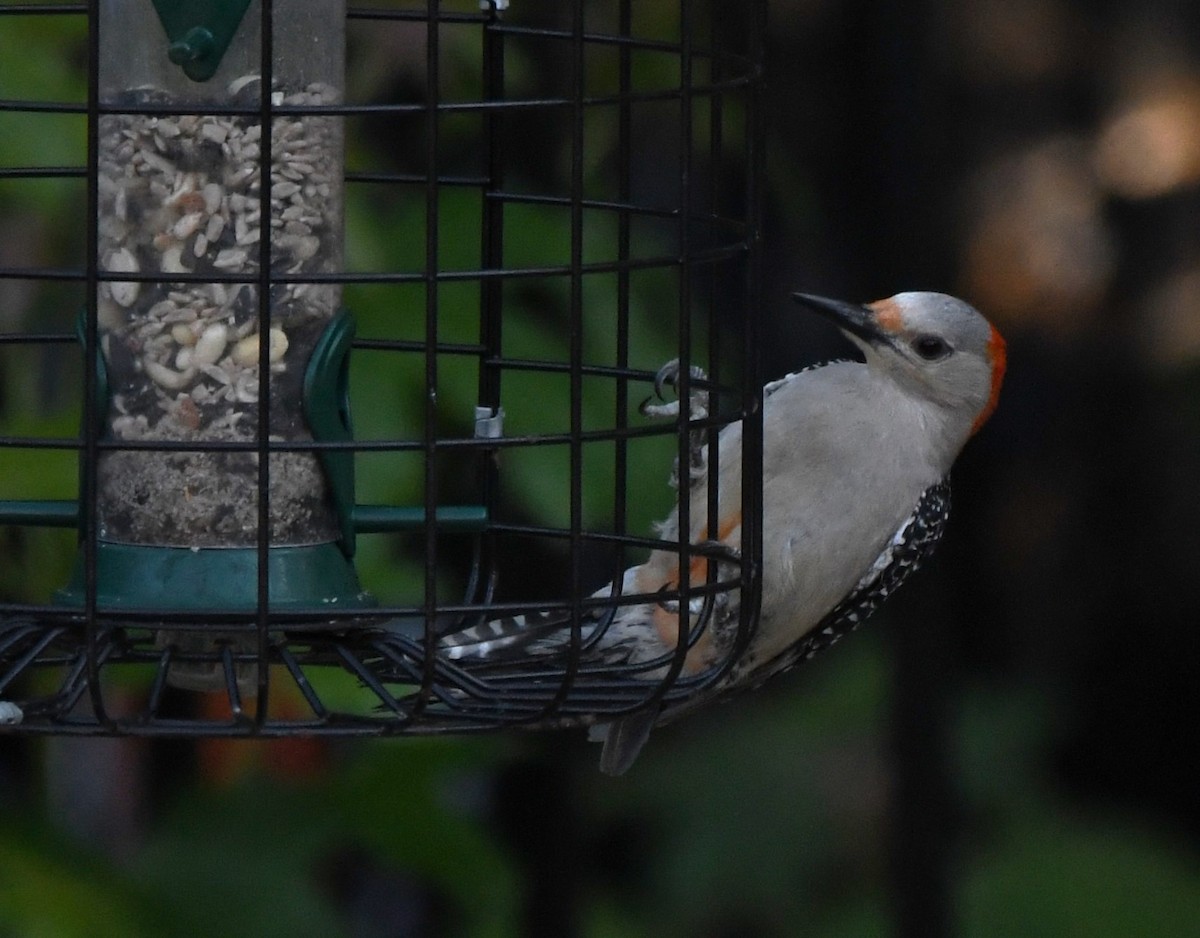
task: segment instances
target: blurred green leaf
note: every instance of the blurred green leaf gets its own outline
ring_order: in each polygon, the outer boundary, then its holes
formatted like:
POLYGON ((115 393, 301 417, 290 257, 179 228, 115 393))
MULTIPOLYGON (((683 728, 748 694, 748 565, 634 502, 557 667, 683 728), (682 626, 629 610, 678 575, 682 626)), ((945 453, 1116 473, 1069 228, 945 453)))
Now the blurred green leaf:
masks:
POLYGON ((1132 935, 1179 936, 1193 934, 1200 919, 1200 864, 1191 850, 1107 815, 1065 813, 1061 807, 1045 802, 1021 823, 1008 827, 985 857, 965 875, 961 897, 963 933, 968 938, 1007 938, 1014 935, 1051 938, 1076 935, 1091 938, 1125 938, 1132 935))
POLYGON ((385 869, 392 869, 453 899, 456 917, 463 921, 462 935, 484 938, 514 935, 517 885, 511 862, 482 830, 477 808, 470 807, 472 781, 485 748, 438 740, 407 740, 395 743, 377 742, 360 748, 344 767, 319 783, 273 784, 254 778, 222 790, 189 789, 163 817, 134 861, 130 872, 137 882, 171 909, 171 923, 163 922, 164 933, 184 935, 228 934, 235 921, 237 932, 267 936, 337 935, 349 933, 322 878, 326 869, 346 848, 362 849, 385 869))
POLYGON ((387 859, 430 880, 455 899, 455 906, 467 920, 463 934, 487 938, 516 934, 515 923, 519 905, 518 881, 512 862, 480 826, 477 785, 483 783, 479 758, 482 751, 496 751, 496 740, 470 746, 448 740, 410 740, 373 746, 368 757, 357 760, 332 786, 332 807, 343 835, 352 835, 387 859))
POLYGON ((831 869, 839 870, 841 892, 863 891, 869 883, 867 874, 883 847, 878 835, 887 782, 879 737, 885 709, 886 664, 879 641, 864 634, 846 642, 821 660, 775 680, 759 693, 736 698, 729 706, 709 708, 655 734, 629 774, 616 781, 593 776, 589 787, 601 815, 635 816, 648 826, 650 856, 643 858, 654 907, 642 909, 655 934, 681 936, 708 932, 716 922, 760 922, 770 935, 808 934, 787 929, 781 923, 807 921, 825 899, 831 869))
POLYGON ((327 899, 319 894, 313 876, 322 849, 334 834, 327 814, 315 810, 311 794, 300 787, 278 786, 267 791, 254 783, 219 792, 191 788, 153 830, 148 841, 131 864, 131 875, 171 909, 171 917, 161 925, 172 935, 220 935, 236 931, 263 936, 334 936, 346 933, 327 899))
POLYGON ((58 844, 38 843, 0 828, 0 934, 14 938, 134 938, 155 934, 144 906, 117 875, 100 871, 96 863, 80 862, 58 844))

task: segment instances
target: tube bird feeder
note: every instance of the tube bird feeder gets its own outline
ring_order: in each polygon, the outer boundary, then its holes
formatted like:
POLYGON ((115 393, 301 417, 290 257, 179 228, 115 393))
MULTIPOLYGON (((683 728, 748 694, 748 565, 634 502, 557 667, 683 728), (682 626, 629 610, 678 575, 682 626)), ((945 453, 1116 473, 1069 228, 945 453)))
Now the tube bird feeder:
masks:
POLYGON ((17 548, 50 532, 74 531, 74 565, 55 586, 0 584, 0 725, 7 732, 163 735, 397 734, 573 725, 684 697, 719 673, 679 678, 679 667, 637 672, 582 667, 578 633, 566 658, 455 664, 436 653, 440 634, 497 616, 552 609, 574 622, 634 600, 599 588, 649 549, 677 551, 684 569, 709 548, 655 538, 643 499, 700 440, 711 450, 722 427, 743 421, 745 546, 701 587, 684 583, 663 601, 683 604, 741 590, 743 638, 752 629, 757 581, 761 378, 758 370, 761 0, 735 11, 716 0, 384 3, 352 9, 324 0, 95 0, 85 4, 28 4, 0 9, 0 36, 33 37, 83 67, 76 81, 43 93, 0 70, 0 379, 61 388, 45 407, 75 420, 33 420, 18 396, 0 394, 0 529, 17 548), (680 419, 643 421, 636 408, 669 357, 682 364, 680 419), (70 204, 79 237, 14 239, 4 219, 35 211, 60 219, 70 204), (70 123, 53 164, 20 143, 56 121, 70 123), (199 692, 226 697, 229 718, 200 717, 188 701, 199 692), (714 405, 693 421, 687 391, 693 379, 714 405), (534 591, 516 573, 527 558, 551 580, 534 591), (67 464, 77 466, 72 492, 47 492, 67 464))

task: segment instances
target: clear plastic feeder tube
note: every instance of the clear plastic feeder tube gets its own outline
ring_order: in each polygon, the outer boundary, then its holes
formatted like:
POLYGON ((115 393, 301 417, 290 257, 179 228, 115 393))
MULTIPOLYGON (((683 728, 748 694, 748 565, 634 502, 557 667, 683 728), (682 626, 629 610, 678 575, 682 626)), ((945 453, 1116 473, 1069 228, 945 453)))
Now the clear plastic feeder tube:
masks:
MULTIPOLYGON (((212 76, 197 82, 185 74, 166 28, 152 0, 101 0, 98 263, 105 274, 136 273, 153 279, 102 281, 97 298, 98 327, 109 387, 108 430, 116 441, 172 441, 248 445, 211 451, 114 450, 104 453, 99 468, 98 504, 100 536, 107 541, 159 546, 248 547, 258 543, 258 456, 248 448, 259 434, 260 343, 268 343, 271 439, 292 442, 312 439, 302 411, 303 378, 312 350, 341 303, 338 286, 303 282, 303 276, 343 269, 343 119, 311 112, 261 118, 266 93, 271 107, 291 108, 341 103, 344 71, 344 6, 329 0, 273 0, 271 89, 263 90, 261 3, 250 2, 212 76), (261 322, 258 280, 264 238, 269 238, 270 276, 290 278, 270 288, 269 325, 261 322), (262 198, 269 134, 269 203, 262 198)), ((314 453, 281 451, 270 456, 270 538, 272 545, 318 544, 338 539, 339 525, 319 463, 314 453)))

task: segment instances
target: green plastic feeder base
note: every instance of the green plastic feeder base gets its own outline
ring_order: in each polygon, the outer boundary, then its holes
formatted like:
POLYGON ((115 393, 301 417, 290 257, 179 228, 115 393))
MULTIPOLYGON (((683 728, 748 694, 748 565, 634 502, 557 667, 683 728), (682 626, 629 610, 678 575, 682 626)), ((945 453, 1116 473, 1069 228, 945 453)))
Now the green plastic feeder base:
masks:
MULTIPOLYGON (((258 551, 254 548, 183 548, 150 546, 101 541, 97 545, 97 605, 103 610, 133 610, 255 612, 258 595, 258 551)), ((307 612, 327 608, 332 612, 375 607, 375 599, 360 587, 353 565, 335 542, 315 545, 274 547, 268 553, 269 603, 271 612, 302 609, 307 612)), ((82 607, 86 599, 82 549, 77 557, 69 584, 55 595, 57 603, 82 607)))

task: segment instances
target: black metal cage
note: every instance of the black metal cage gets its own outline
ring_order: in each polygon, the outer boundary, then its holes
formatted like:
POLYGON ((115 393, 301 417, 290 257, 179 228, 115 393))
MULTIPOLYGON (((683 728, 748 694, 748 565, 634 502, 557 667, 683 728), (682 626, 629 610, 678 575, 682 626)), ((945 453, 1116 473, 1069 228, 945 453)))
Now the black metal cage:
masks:
POLYGON ((753 629, 759 553, 761 386, 757 357, 760 44, 765 4, 695 0, 381 4, 351 9, 335 23, 297 20, 297 0, 250 3, 240 23, 251 65, 237 75, 225 61, 182 93, 123 78, 128 60, 203 72, 220 29, 198 34, 145 6, 131 36, 108 1, 2 5, 0 30, 31 37, 77 70, 43 91, 0 69, 0 548, 0 731, 164 735, 394 734, 573 725, 685 699, 720 679, 753 629), (741 553, 685 536, 701 516, 710 540, 720 531, 716 500, 679 499, 679 538, 656 538, 649 522, 672 509, 671 466, 699 466, 715 493, 719 430, 743 421, 741 553), (659 661, 609 665, 589 659, 588 645, 622 607, 645 601, 695 612, 659 661), (456 660, 437 651, 440 637, 475 624, 527 613, 561 613, 562 653, 456 660), (345 83, 312 81, 284 30, 299 23, 313 34, 347 29, 345 83), (692 674, 683 659, 728 596, 741 597, 736 637, 719 663, 692 674), (674 552, 684 577, 650 597, 623 592, 620 573, 653 550, 674 552), (638 413, 660 366, 678 358, 679 417, 653 420, 638 413))

